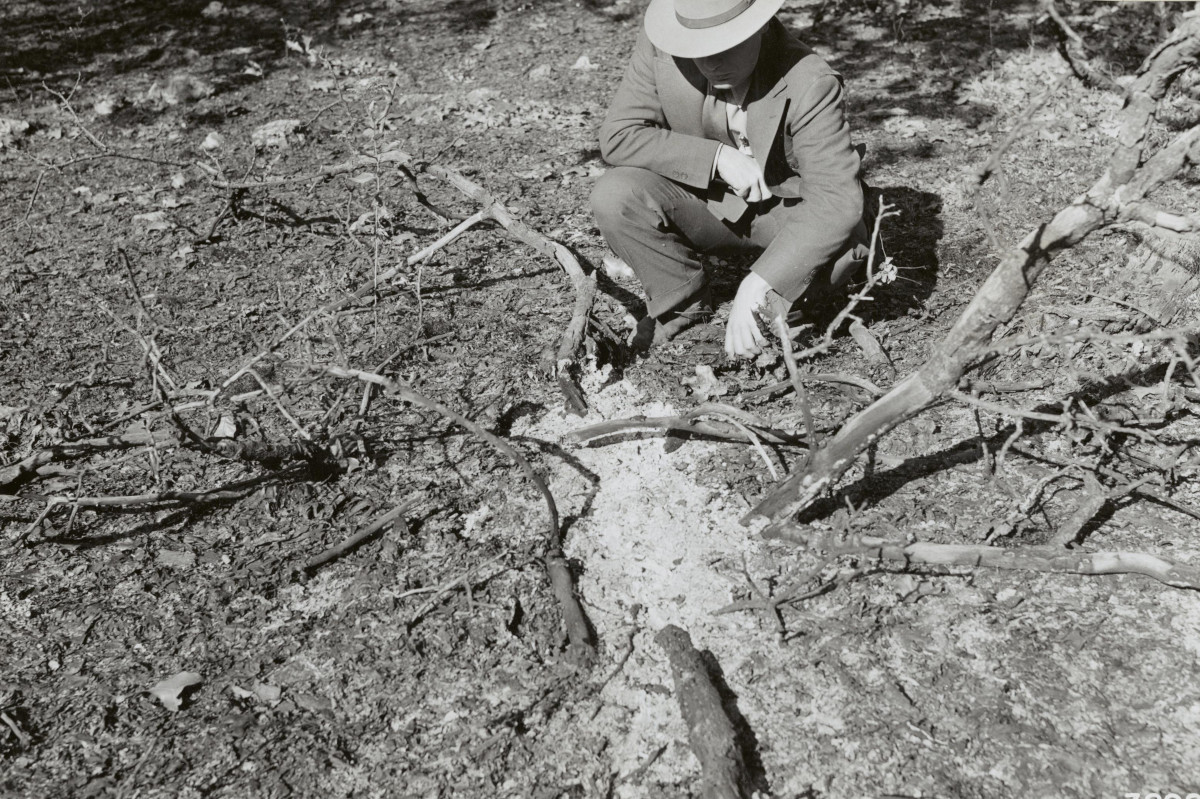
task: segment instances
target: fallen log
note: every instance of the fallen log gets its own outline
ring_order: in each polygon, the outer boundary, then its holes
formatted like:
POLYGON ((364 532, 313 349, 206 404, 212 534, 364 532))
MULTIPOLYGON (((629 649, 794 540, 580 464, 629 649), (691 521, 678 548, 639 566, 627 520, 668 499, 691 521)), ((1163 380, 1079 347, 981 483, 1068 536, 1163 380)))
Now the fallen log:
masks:
POLYGON ((753 791, 753 786, 737 736, 735 726, 725 711, 720 693, 709 675, 706 664, 694 646, 688 633, 676 625, 667 625, 656 635, 655 640, 669 658, 679 706, 688 731, 689 744, 701 766, 702 778, 699 794, 703 799, 749 799, 753 791))

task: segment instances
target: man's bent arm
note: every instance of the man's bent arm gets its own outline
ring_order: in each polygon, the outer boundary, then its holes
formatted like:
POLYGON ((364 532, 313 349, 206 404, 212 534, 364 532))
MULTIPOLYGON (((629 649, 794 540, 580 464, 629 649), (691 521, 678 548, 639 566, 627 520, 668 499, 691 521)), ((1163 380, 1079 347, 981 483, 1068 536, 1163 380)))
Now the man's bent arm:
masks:
POLYGON ((612 165, 641 167, 695 188, 707 188, 712 178, 719 142, 679 133, 669 129, 657 90, 654 67, 656 52, 643 30, 638 37, 631 60, 600 130, 600 149, 605 160, 612 165))
POLYGON ((852 148, 844 111, 842 84, 834 74, 817 76, 803 98, 789 112, 785 134, 792 138, 793 159, 802 181, 800 191, 802 199, 788 223, 755 263, 753 270, 787 300, 793 303, 805 291, 816 269, 832 262, 847 249, 853 232, 862 217, 863 200, 859 175, 861 163, 858 153, 852 148))

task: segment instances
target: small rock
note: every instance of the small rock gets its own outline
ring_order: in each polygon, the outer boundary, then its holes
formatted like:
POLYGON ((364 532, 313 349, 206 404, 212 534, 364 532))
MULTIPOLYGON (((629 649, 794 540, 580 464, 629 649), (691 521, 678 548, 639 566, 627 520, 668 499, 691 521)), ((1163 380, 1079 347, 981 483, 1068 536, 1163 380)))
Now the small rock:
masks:
POLYGON ((200 78, 189 73, 176 73, 169 78, 165 87, 161 91, 161 99, 168 105, 177 105, 196 102, 213 94, 214 90, 212 85, 200 78))
POLYGON ((551 76, 552 68, 550 64, 542 64, 529 71, 528 76, 531 79, 536 80, 547 79, 551 76))
POLYGON ((302 123, 297 119, 282 119, 270 122, 258 128, 252 133, 251 140, 255 148, 266 148, 285 149, 290 147, 288 137, 294 134, 300 128, 302 123))
POLYGON ((111 115, 116 109, 116 101, 111 97, 106 97, 99 98, 92 106, 93 112, 100 117, 106 117, 111 115))
POLYGON ((215 132, 209 132, 201 145, 201 148, 206 151, 213 151, 222 147, 224 143, 223 137, 219 134, 215 132))
POLYGON ((594 71, 599 69, 599 67, 591 62, 589 57, 585 54, 580 56, 571 68, 574 70, 587 71, 594 71))
POLYGON ((279 702, 282 695, 282 689, 276 686, 259 682, 254 685, 253 692, 262 701, 271 704, 279 702))
POLYGON ((155 211, 147 213, 135 215, 132 220, 136 228, 143 232, 147 232, 171 230, 175 227, 174 223, 167 219, 163 211, 155 211))
POLYGON ((30 125, 27 121, 13 118, 0 117, 0 150, 13 146, 17 140, 24 137, 29 131, 30 125))
POLYGON ((703 402, 712 397, 725 396, 728 392, 728 387, 717 378, 711 366, 701 364, 695 366, 695 377, 684 377, 681 381, 683 385, 691 387, 694 394, 703 402))
POLYGON ((216 0, 212 1, 201 12, 202 16, 211 19, 215 19, 223 16, 226 12, 224 5, 216 0))
POLYGON ((198 685, 202 682, 202 678, 199 674, 190 672, 180 672, 172 677, 158 683, 150 689, 150 693, 158 699, 169 711, 176 712, 182 707, 182 695, 187 689, 198 685))

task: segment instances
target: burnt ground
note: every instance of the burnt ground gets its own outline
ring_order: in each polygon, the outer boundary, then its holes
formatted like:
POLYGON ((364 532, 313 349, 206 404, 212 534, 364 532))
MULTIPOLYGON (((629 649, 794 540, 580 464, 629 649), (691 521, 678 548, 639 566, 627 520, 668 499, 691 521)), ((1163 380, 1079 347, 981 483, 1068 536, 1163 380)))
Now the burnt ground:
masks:
MULTIPOLYGON (((744 366, 726 363, 703 330, 648 357, 634 357, 596 334, 581 375, 589 416, 571 416, 544 364, 571 312, 572 290, 556 264, 493 226, 481 225, 360 301, 315 319, 213 402, 206 395, 297 320, 409 258, 478 206, 414 166, 425 205, 393 164, 251 190, 220 190, 214 183, 296 177, 391 148, 458 169, 499 197, 521 218, 598 268, 606 252, 587 210, 589 188, 604 169, 594 135, 632 43, 642 3, 365 0, 73 4, 30 0, 0 10, 0 462, 66 442, 120 434, 156 434, 157 444, 64 459, 0 496, 0 794, 15 796, 683 797, 700 782, 654 630, 677 622, 713 657, 762 796, 1085 797, 1200 792, 1200 610, 1197 595, 1136 576, 1091 577, 963 568, 880 566, 760 538, 737 523, 780 474, 799 468, 796 449, 759 452, 744 444, 642 437, 582 449, 563 437, 599 420, 683 412, 701 402, 696 366, 714 369, 712 395, 792 430, 801 425, 794 398, 745 396, 785 375, 778 356, 744 366), (569 659, 543 567, 544 511, 534 489, 505 458, 437 415, 379 395, 361 417, 362 388, 320 372, 328 364, 370 369, 380 368, 516 444, 548 482, 563 512, 566 544, 601 651, 590 673, 569 659), (161 384, 197 436, 240 442, 339 442, 324 458, 260 463, 231 459, 184 440, 159 403, 161 384), (713 612, 757 592, 778 592, 821 564, 819 594, 782 609, 782 632, 764 614, 713 612), (211 501, 44 511, 51 499, 230 489, 211 501), (342 556, 310 573, 308 560, 409 499, 413 510, 342 556), (284 119, 282 139, 255 133, 284 119)), ((855 136, 868 146, 868 177, 902 213, 884 231, 898 274, 861 313, 902 374, 918 366, 1006 249, 1100 176, 1121 100, 1067 80, 1033 118, 996 177, 971 201, 961 187, 1028 105, 1066 72, 1049 30, 1031 7, 962 1, 874 17, 865 3, 789 4, 782 17, 847 76, 855 136)), ((1063 461, 1101 464, 1125 481, 1147 476, 1147 462, 1176 460, 1155 491, 1196 506, 1195 415, 1185 372, 1160 345, 1030 346, 989 363, 984 377, 1027 387, 989 400, 1047 412, 1076 397, 1122 421, 1155 415, 1154 442, 1030 423, 948 402, 883 439, 871 468, 858 468, 803 520, 810 529, 1018 548, 1046 543, 1084 497, 1078 475, 1064 475, 1030 505, 1029 493, 1063 461)), ((1113 293, 1136 240, 1110 231, 1058 257, 1006 335, 1063 332, 1091 322, 1072 311, 1113 293)), ((1136 494, 1109 504, 1086 529, 1085 549, 1143 551, 1197 564, 1196 520, 1136 494)), ((1169 19, 1134 7, 1080 8, 1075 22, 1117 75, 1133 70, 1169 19)), ((619 334, 642 312, 634 285, 601 275, 596 317, 619 334)), ((843 333, 805 368, 892 381, 843 333)), ((868 399, 824 384, 813 390, 817 422, 832 429, 868 399)), ((1161 202, 1188 209, 1195 174, 1163 187, 1161 202)), ((1162 117, 1157 142, 1192 123, 1182 103, 1162 117)), ((737 264, 712 264, 728 300, 737 264)))

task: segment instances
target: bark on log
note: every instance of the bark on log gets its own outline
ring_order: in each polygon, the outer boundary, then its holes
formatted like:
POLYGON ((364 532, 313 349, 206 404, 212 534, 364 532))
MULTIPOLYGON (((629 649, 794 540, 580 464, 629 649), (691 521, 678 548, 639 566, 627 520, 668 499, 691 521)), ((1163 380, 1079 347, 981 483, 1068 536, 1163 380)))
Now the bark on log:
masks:
POLYGON ((1129 90, 1116 149, 1103 176, 1089 190, 1034 231, 1004 257, 943 340, 935 348, 931 357, 915 372, 900 381, 887 394, 849 420, 820 450, 811 454, 805 468, 797 472, 742 519, 744 525, 760 517, 778 523, 812 504, 846 472, 857 457, 885 434, 922 411, 954 386, 985 352, 998 325, 1011 320, 1055 252, 1074 245, 1098 229, 1145 213, 1139 202, 1154 188, 1189 164, 1200 163, 1200 126, 1191 128, 1148 160, 1144 151, 1150 124, 1160 101, 1177 75, 1200 62, 1200 12, 1184 16, 1180 27, 1152 53, 1129 90))
POLYGON ((668 655, 681 713, 688 729, 689 743, 701 766, 702 782, 699 794, 704 799, 749 799, 754 788, 738 743, 735 726, 725 711, 720 693, 710 677, 707 667, 686 631, 674 625, 667 625, 656 636, 655 641, 668 655))

